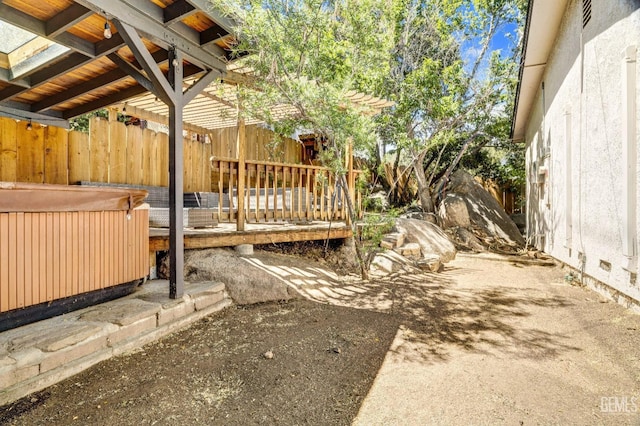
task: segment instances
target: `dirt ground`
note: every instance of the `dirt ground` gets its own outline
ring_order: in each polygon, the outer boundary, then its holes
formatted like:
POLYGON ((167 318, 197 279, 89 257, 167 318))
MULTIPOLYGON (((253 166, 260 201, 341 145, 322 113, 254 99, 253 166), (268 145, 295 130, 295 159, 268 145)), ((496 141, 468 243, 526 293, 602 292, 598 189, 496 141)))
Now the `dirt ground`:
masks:
MULTIPOLYGON (((66 381, 0 409, 0 423, 20 425, 239 424, 364 424, 640 424, 640 316, 602 299, 593 292, 566 283, 561 268, 514 262, 514 258, 491 255, 461 255, 440 274, 396 275, 370 283, 341 279, 312 261, 291 258, 286 270, 296 270, 306 279, 293 283, 305 299, 240 308, 230 308, 132 354, 108 360, 66 381)), ((271 265, 282 273, 283 265, 271 265)))

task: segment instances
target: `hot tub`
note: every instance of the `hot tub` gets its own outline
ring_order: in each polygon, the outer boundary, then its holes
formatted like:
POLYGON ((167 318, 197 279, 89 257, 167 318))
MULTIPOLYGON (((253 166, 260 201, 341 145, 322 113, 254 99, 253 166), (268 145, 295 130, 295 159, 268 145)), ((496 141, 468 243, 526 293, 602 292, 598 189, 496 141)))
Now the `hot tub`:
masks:
POLYGON ((0 182, 0 330, 16 327, 25 323, 56 315, 128 293, 138 283, 148 275, 149 265, 148 207, 143 204, 147 191, 122 188, 101 188, 0 182))

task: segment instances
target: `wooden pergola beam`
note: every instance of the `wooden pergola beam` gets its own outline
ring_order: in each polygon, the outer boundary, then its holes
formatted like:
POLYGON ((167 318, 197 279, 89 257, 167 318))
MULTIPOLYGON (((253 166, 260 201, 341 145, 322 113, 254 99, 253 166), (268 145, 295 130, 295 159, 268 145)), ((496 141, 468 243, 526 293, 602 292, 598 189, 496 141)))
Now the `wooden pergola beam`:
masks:
POLYGON ((182 297, 184 292, 184 258, 183 185, 183 174, 184 170, 183 157, 183 106, 184 108, 182 87, 183 77, 183 60, 181 52, 172 48, 169 52, 169 65, 168 82, 174 93, 171 97, 172 103, 168 105, 169 109, 169 168, 170 172, 169 193, 170 217, 170 233, 169 237, 170 247, 169 255, 170 263, 170 273, 169 288, 170 298, 174 299, 182 297))
POLYGON ((185 0, 189 3, 204 13, 211 20, 216 23, 228 33, 231 33, 234 26, 231 20, 213 9, 211 3, 207 0, 185 0))
POLYGON ((196 8, 185 0, 179 0, 164 8, 163 13, 163 20, 165 24, 170 24, 178 21, 194 14, 198 11, 196 8))
POLYGON ((55 15, 45 23, 45 30, 48 37, 55 37, 62 33, 66 32, 70 28, 92 15, 94 12, 81 5, 75 3, 71 5, 61 13, 55 15))
POLYGON ((147 49, 144 43, 134 28, 118 19, 114 19, 115 24, 123 38, 146 73, 148 78, 145 78, 136 70, 135 74, 132 70, 126 71, 143 86, 149 91, 154 93, 167 104, 175 103, 171 98, 174 93, 169 83, 147 49), (148 87, 146 83, 151 83, 148 87), (142 82, 137 78, 141 78, 142 82))
MULTIPOLYGON (((75 86, 69 88, 55 95, 47 97, 41 101, 32 104, 31 111, 38 112, 46 110, 62 103, 66 102, 90 92, 101 87, 117 82, 130 76, 126 72, 119 68, 109 71, 94 79, 89 80, 75 86)), ((167 52, 161 49, 152 54, 156 63, 160 64, 167 60, 168 56, 167 52)), ((132 64, 134 67, 138 65, 137 61, 132 64)))
MULTIPOLYGON (((125 100, 144 93, 148 91, 140 85, 136 85, 113 94, 79 106, 68 110, 64 112, 63 117, 67 119, 73 118, 80 115, 106 107, 113 104, 119 103, 125 100)), ((203 72, 200 68, 193 66, 184 66, 184 76, 187 77, 203 72)))
POLYGON ((224 99, 223 98, 203 90, 200 94, 203 96, 215 101, 230 108, 236 109, 238 105, 236 105, 231 102, 224 99))
POLYGON ((59 116, 57 117, 50 115, 45 115, 31 112, 26 104, 22 105, 16 102, 12 102, 5 105, 0 105, 0 115, 13 118, 26 119, 30 119, 42 124, 65 128, 69 128, 69 124, 67 120, 59 116))
POLYGON ((185 106, 195 98, 198 94, 202 93, 207 86, 213 82, 216 78, 220 77, 222 73, 220 71, 213 69, 215 70, 211 70, 200 78, 190 86, 188 87, 184 93, 184 104, 185 106))
MULTIPOLYGON (((165 125, 169 125, 169 117, 163 114, 155 113, 124 103, 115 104, 115 107, 123 111, 126 107, 126 114, 132 116, 145 120, 151 121, 165 125)), ((183 128, 188 131, 199 134, 206 135, 210 133, 210 130, 199 126, 184 122, 183 124, 183 128)))
POLYGON ((225 29, 215 23, 213 26, 208 29, 201 32, 200 35, 200 45, 206 45, 212 43, 223 38, 229 34, 225 29))
POLYGON ((134 3, 118 0, 74 0, 98 13, 105 13, 132 27, 140 30, 152 42, 166 48, 173 46, 182 53, 191 62, 203 68, 210 69, 226 70, 226 63, 221 59, 225 56, 223 49, 215 45, 204 47, 200 45, 200 34, 180 22, 170 25, 164 24, 164 13, 162 8, 151 2, 144 2, 138 1, 134 3))

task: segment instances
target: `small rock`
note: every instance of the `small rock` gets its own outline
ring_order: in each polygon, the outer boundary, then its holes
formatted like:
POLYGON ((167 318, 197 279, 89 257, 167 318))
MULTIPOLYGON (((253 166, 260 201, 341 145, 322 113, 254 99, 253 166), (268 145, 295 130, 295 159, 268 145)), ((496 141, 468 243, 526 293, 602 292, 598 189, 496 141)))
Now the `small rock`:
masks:
POLYGON ((403 245, 405 241, 406 235, 407 234, 396 232, 389 234, 385 235, 383 239, 380 244, 381 247, 387 249, 392 249, 397 248, 403 245))
POLYGON ((408 243, 396 249, 396 251, 400 254, 406 257, 412 257, 420 256, 421 254, 421 248, 419 244, 417 243, 408 243))
POLYGON ((436 273, 437 272, 441 272, 444 270, 444 266, 438 257, 432 256, 420 260, 416 262, 418 267, 423 270, 432 272, 436 273))
POLYGON ((395 247, 395 243, 390 241, 382 240, 380 243, 380 247, 386 249, 392 249, 395 247))
POLYGON ((34 397, 33 396, 30 400, 31 403, 36 403, 38 400, 38 398, 34 397))
POLYGON ((268 351, 264 353, 263 356, 266 359, 273 359, 274 357, 274 353, 272 351, 268 351))
POLYGON ((341 348, 337 347, 335 347, 331 349, 332 352, 337 354, 341 354, 341 348))

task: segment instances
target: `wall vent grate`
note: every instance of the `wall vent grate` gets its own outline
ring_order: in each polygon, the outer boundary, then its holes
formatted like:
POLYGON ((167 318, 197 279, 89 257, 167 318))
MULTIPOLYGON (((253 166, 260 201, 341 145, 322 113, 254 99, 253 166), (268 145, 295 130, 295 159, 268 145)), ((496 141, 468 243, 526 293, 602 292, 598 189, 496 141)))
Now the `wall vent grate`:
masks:
POLYGON ((583 28, 587 27, 586 26, 589 22, 591 18, 592 6, 592 1, 590 0, 583 0, 582 4, 583 20, 583 28))

